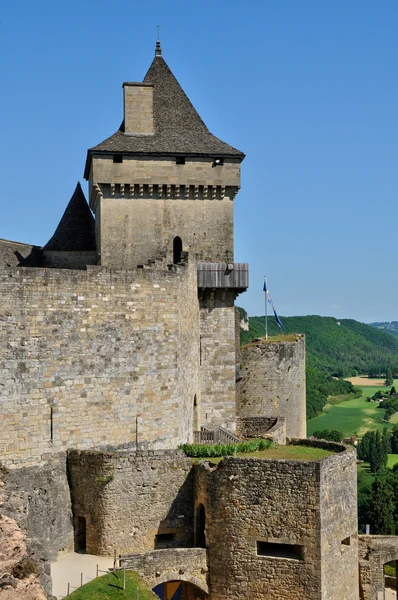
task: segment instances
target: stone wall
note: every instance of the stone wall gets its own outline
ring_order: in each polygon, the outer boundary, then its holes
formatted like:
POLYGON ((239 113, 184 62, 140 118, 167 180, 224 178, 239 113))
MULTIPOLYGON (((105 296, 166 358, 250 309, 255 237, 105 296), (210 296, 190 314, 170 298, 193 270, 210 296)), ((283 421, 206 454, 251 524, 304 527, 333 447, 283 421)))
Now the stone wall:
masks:
POLYGON ((43 250, 42 255, 42 266, 46 268, 76 269, 83 268, 87 265, 96 265, 97 261, 97 255, 95 251, 55 251, 43 250))
POLYGON ((47 591, 51 591, 50 567, 48 562, 55 559, 60 550, 73 550, 73 533, 71 503, 66 467, 66 454, 54 458, 51 462, 39 467, 28 467, 10 470, 5 478, 7 498, 0 511, 4 515, 16 521, 26 537, 26 543, 29 557, 33 558, 40 567, 42 583, 47 591))
POLYGON ((9 464, 36 464, 70 447, 81 448, 138 441, 141 448, 145 446, 171 448, 192 438, 194 396, 200 399, 199 378, 199 316, 195 265, 186 265, 175 272, 142 269, 134 271, 111 271, 91 266, 87 271, 23 268, 0 269, 0 392, 2 400, 0 411, 3 426, 0 436, 0 459, 9 464))
POLYGON ((86 518, 86 536, 87 552, 95 554, 112 555, 115 549, 121 554, 150 551, 158 547, 185 547, 193 544, 193 479, 191 461, 184 455, 177 451, 130 452, 126 451, 111 452, 78 451, 70 450, 68 459, 74 518, 81 517, 86 518))
POLYGON ((242 598, 280 600, 353 600, 358 598, 358 583, 355 577, 356 572, 357 549, 355 543, 344 549, 344 559, 350 567, 354 566, 354 578, 344 567, 341 572, 341 547, 335 547, 334 540, 337 536, 340 545, 341 515, 339 508, 334 514, 334 506, 328 504, 321 489, 321 483, 331 490, 337 476, 342 480, 339 489, 345 498, 337 501, 348 510, 347 520, 349 533, 353 533, 350 526, 355 519, 356 504, 350 479, 355 468, 355 452, 339 447, 339 453, 318 461, 284 460, 244 458, 225 458, 216 468, 202 463, 196 468, 195 493, 196 539, 198 539, 199 508, 202 503, 205 510, 205 534, 210 570, 211 600, 237 600, 242 598), (334 568, 334 579, 341 578, 336 593, 331 585, 329 577, 334 568), (336 560, 337 568, 325 563, 336 560), (324 569, 329 569, 326 579, 321 573, 324 569))
POLYGON ((222 425, 232 430, 235 429, 236 408, 235 333, 235 325, 234 290, 226 291, 217 290, 202 292, 200 296, 200 367, 201 389, 201 426, 222 425))
POLYGON ((245 438, 265 438, 274 440, 278 444, 286 444, 286 419, 282 417, 236 417, 236 433, 238 437, 245 438))
POLYGON ((384 592, 384 587, 385 583, 384 576, 384 564, 394 560, 398 560, 398 536, 368 535, 358 535, 360 585, 360 596, 361 600, 378 600, 384 592))
POLYGON ((200 548, 175 548, 177 549, 158 550, 141 554, 133 554, 120 560, 120 566, 136 571, 140 574, 149 587, 153 588, 163 582, 176 580, 190 582, 199 589, 207 593, 208 591, 207 575, 208 573, 206 549, 200 548))
POLYGON ((233 262, 233 200, 240 186, 240 160, 225 160, 224 165, 215 167, 212 159, 186 157, 185 164, 176 164, 175 158, 139 158, 123 155, 123 163, 113 163, 112 156, 94 156, 90 176, 90 204, 96 215, 97 229, 97 245, 102 266, 133 268, 150 260, 166 250, 171 263, 173 239, 177 236, 181 238, 184 250, 206 262, 233 262))
POLYGON ((258 416, 275 417, 280 416, 286 418, 286 437, 306 438, 306 398, 305 375, 305 341, 304 336, 298 335, 296 341, 285 341, 275 342, 262 340, 247 345, 241 349, 241 360, 243 366, 240 372, 241 378, 237 385, 237 415, 244 417, 253 417, 258 416))
POLYGON ((130 83, 126 82, 123 84, 124 92, 124 129, 126 134, 154 134, 153 111, 153 85, 144 83, 130 83))

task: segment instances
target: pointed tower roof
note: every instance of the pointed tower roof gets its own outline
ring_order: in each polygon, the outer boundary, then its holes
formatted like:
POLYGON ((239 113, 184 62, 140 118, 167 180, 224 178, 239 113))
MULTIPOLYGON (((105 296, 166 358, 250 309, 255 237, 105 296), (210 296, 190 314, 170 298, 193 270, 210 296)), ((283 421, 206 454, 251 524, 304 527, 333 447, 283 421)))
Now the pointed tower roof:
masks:
POLYGON ((124 122, 116 133, 88 151, 85 175, 87 179, 92 153, 112 153, 151 154, 162 155, 166 154, 183 155, 235 157, 242 160, 245 155, 240 151, 222 141, 211 133, 188 98, 162 56, 159 42, 157 42, 155 56, 142 83, 153 85, 153 101, 154 135, 137 135, 124 133, 124 122))
POLYGON ((80 183, 78 183, 64 213, 54 234, 43 248, 43 250, 58 251, 96 251, 95 232, 95 223, 81 187, 80 183))

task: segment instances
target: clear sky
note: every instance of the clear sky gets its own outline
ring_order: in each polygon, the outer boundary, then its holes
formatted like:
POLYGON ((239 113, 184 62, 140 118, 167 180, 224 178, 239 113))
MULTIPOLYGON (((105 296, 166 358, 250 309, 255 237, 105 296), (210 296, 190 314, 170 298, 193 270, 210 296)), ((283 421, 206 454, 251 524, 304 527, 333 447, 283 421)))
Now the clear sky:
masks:
POLYGON ((163 56, 211 131, 223 140, 247 153, 242 166, 242 188, 235 201, 235 261, 250 263, 250 290, 237 300, 252 315, 264 314, 263 276, 267 273, 269 290, 280 315, 320 314, 365 321, 398 320, 398 112, 398 0, 203 0, 196 2, 173 0, 16 0, 2 4, 0 15, 0 136, 1 142, 0 237, 42 245, 50 238, 79 179, 82 183, 86 150, 115 132, 122 119, 122 81, 141 81, 153 58, 157 23, 161 26, 163 56))

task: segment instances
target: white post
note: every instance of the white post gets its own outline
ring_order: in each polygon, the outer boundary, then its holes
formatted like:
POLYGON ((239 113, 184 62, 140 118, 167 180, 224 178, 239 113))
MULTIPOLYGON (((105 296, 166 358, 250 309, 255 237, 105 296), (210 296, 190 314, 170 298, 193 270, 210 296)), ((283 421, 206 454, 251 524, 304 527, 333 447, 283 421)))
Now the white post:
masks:
POLYGON ((124 565, 123 574, 123 590, 127 589, 126 588, 126 568, 124 565))

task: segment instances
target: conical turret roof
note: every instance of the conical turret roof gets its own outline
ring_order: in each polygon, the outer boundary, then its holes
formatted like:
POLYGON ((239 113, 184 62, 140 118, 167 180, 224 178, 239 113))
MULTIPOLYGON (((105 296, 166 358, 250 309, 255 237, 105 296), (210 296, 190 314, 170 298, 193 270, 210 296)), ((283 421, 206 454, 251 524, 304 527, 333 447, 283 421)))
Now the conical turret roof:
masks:
POLYGON ((101 143, 89 150, 87 159, 85 176, 88 177, 89 164, 92 153, 113 152, 140 154, 163 154, 232 157, 243 159, 245 155, 240 151, 222 141, 211 133, 188 98, 162 56, 158 48, 155 57, 143 81, 153 85, 154 135, 145 135, 124 134, 124 122, 118 131, 101 143))
POLYGON ((80 183, 78 183, 64 213, 54 234, 43 248, 43 250, 58 251, 96 251, 95 232, 95 222, 84 195, 80 183))

